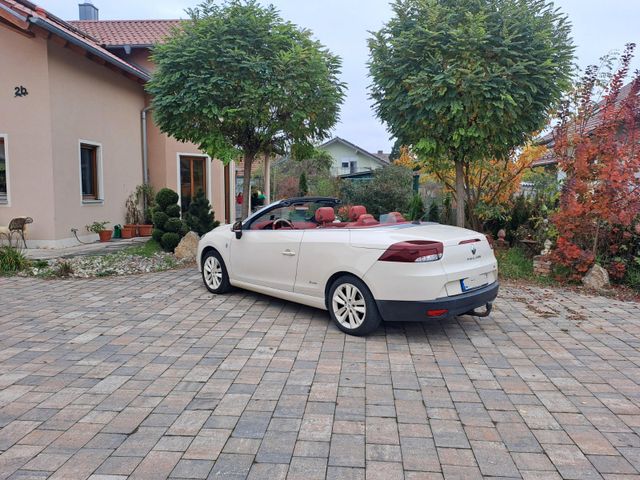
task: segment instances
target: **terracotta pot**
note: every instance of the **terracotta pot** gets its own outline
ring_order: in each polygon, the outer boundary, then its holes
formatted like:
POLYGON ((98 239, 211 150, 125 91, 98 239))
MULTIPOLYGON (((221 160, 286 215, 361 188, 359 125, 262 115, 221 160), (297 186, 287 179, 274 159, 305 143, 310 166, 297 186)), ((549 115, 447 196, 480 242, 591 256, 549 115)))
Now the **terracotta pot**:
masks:
POLYGON ((98 234, 100 238, 100 242, 108 242, 112 239, 113 230, 103 230, 98 233, 98 234))
POLYGON ((144 237, 149 237, 152 235, 153 225, 138 225, 138 230, 139 236, 144 237))
POLYGON ((134 237, 135 235, 135 229, 130 225, 126 226, 124 226, 121 231, 121 235, 122 239, 130 239, 134 237))
POLYGON ((126 224, 123 226, 123 230, 124 228, 128 228, 131 230, 132 234, 132 236, 127 238, 132 238, 138 236, 138 225, 134 224, 126 224))

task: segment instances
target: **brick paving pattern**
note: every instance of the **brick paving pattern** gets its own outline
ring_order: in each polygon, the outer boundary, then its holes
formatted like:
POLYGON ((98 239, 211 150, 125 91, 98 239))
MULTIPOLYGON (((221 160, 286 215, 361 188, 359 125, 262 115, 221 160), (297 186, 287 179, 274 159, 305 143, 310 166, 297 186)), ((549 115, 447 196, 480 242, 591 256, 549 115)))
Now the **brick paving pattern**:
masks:
POLYGON ((490 319, 465 317, 445 322, 389 324, 367 339, 344 336, 323 312, 242 291, 220 297, 207 294, 193 269, 131 277, 77 281, 45 281, 22 278, 0 278, 0 478, 111 479, 384 479, 469 479, 489 477, 535 479, 612 479, 640 478, 640 309, 638 304, 578 295, 570 291, 504 287, 490 319))

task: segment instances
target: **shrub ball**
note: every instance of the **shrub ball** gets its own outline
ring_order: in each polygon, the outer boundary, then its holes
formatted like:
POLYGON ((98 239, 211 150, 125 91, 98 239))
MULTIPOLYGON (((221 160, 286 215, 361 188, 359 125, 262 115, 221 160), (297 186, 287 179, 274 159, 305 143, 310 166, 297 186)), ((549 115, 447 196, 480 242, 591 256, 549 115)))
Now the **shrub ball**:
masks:
POLYGON ((174 218, 180 218, 181 214, 181 209, 179 205, 177 204, 173 204, 166 207, 165 212, 169 217, 174 218))
POLYGON ((184 222, 181 220, 177 218, 170 218, 165 222, 164 227, 165 232, 180 233, 183 227, 184 222))
POLYGON ((163 233, 161 240, 161 245, 166 251, 173 252, 180 242, 181 239, 179 234, 173 232, 163 233))
POLYGON ((169 216, 165 213, 160 211, 156 211, 153 215, 153 223, 156 228, 162 229, 166 223, 169 219, 169 216))
POLYGON ((161 243, 162 236, 163 236, 165 232, 157 228, 154 228, 152 232, 152 237, 156 242, 161 243))
POLYGON ((178 202, 179 198, 178 194, 172 190, 167 188, 162 188, 156 196, 156 202, 159 207, 164 210, 169 206, 178 202))

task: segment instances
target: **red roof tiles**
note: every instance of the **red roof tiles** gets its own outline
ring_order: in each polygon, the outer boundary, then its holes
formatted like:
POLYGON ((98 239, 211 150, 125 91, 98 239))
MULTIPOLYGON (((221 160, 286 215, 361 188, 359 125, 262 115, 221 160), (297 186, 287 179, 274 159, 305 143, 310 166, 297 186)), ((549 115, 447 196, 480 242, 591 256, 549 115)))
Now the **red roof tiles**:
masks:
POLYGON ((103 45, 107 47, 123 46, 142 47, 149 47, 161 42, 172 33, 173 29, 179 26, 182 20, 102 20, 100 21, 70 21, 69 23, 93 37, 97 39, 103 45))
POLYGON ((27 31, 38 28, 43 29, 54 36, 63 38, 67 42, 89 53, 91 58, 96 58, 99 63, 108 63, 136 79, 143 82, 149 80, 149 75, 138 67, 127 62, 106 49, 90 35, 78 29, 69 23, 64 21, 47 11, 27 0, 0 0, 4 12, 16 20, 22 29, 27 31))

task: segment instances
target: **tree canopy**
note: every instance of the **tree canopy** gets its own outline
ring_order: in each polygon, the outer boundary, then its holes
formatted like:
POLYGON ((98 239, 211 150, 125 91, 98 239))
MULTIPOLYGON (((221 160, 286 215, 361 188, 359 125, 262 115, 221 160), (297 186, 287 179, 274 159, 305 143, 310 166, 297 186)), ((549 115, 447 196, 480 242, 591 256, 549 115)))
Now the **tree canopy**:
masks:
POLYGON ((373 80, 371 92, 377 114, 387 125, 390 132, 401 144, 409 145, 423 161, 452 162, 456 167, 456 191, 459 225, 464 224, 464 173, 472 163, 483 160, 505 158, 517 147, 525 144, 532 134, 545 126, 551 109, 560 102, 563 93, 570 85, 574 47, 570 35, 570 25, 566 17, 545 0, 397 0, 393 5, 394 17, 370 39, 370 73, 373 80))
MULTIPOLYGON (((254 0, 230 0, 219 6, 210 0, 188 11, 190 17, 166 42, 156 47, 152 56, 157 68, 147 88, 153 99, 154 118, 161 130, 182 141, 193 142, 210 155, 227 162, 243 157, 245 165, 244 199, 250 198, 250 179, 253 160, 260 155, 290 154, 296 157, 304 157, 312 151, 314 143, 327 138, 330 130, 337 122, 345 88, 339 78, 341 60, 312 38, 311 32, 283 19, 273 6, 262 7, 254 0)), ((242 212, 246 216, 249 203, 245 201, 242 212)))

